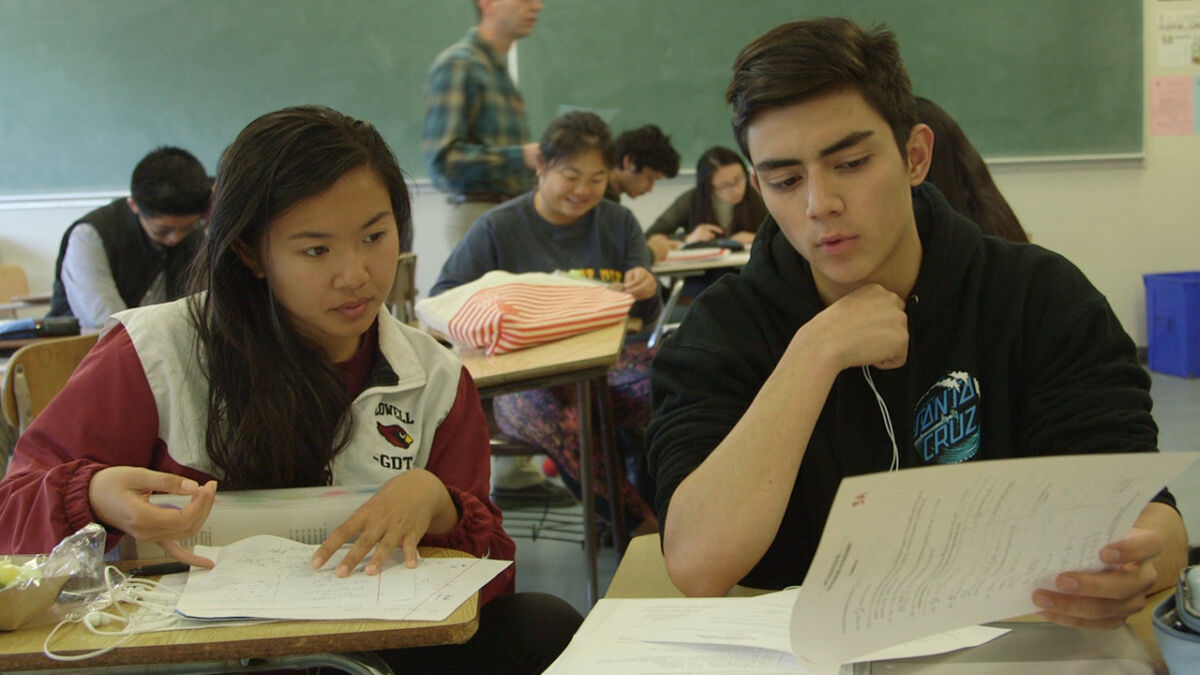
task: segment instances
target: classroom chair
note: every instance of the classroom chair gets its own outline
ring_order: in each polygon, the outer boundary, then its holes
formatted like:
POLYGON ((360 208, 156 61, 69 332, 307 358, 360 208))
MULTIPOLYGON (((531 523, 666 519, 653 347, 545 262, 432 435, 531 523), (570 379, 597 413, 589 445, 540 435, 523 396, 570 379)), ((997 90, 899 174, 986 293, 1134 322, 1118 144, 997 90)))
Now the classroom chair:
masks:
MULTIPOLYGON (((547 505, 531 505, 527 506, 503 507, 506 529, 511 536, 535 541, 539 539, 583 544, 583 515, 552 509, 547 505)), ((480 400, 489 426, 490 452, 491 456, 529 456, 541 454, 541 449, 503 434, 495 422, 492 400, 488 398, 480 400)))
POLYGON ((20 433, 26 429, 32 420, 64 386, 78 364, 98 339, 97 333, 78 336, 41 340, 18 349, 8 362, 4 372, 2 387, 3 399, 3 412, 5 420, 20 433))
MULTIPOLYGON (((624 464, 616 448, 615 430, 605 422, 611 419, 611 399, 606 382, 603 386, 594 382, 590 385, 597 404, 597 433, 601 436, 595 446, 603 455, 605 467, 616 469, 606 471, 604 477, 609 498, 610 509, 608 526, 597 520, 598 533, 610 536, 620 558, 629 542, 623 516, 622 500, 616 471, 622 470, 624 464)), ((555 512, 543 506, 506 509, 506 521, 514 525, 530 525, 528 536, 521 528, 510 528, 510 534, 519 537, 526 536, 533 540, 542 539, 581 543, 584 536, 582 517, 555 512)), ((491 455, 496 456, 525 456, 542 454, 542 449, 505 435, 495 422, 492 399, 481 400, 489 428, 491 455)), ((580 489, 592 489, 589 484, 580 489)))
POLYGON ((400 253, 394 282, 386 304, 393 315, 402 321, 410 324, 416 320, 415 309, 415 302, 417 294, 415 279, 416 254, 411 252, 400 253))
MULTIPOLYGON (((25 297, 30 294, 29 282, 25 270, 18 264, 0 264, 0 304, 14 302, 14 298, 25 297)), ((17 319, 17 309, 0 311, 0 314, 6 314, 17 319)))

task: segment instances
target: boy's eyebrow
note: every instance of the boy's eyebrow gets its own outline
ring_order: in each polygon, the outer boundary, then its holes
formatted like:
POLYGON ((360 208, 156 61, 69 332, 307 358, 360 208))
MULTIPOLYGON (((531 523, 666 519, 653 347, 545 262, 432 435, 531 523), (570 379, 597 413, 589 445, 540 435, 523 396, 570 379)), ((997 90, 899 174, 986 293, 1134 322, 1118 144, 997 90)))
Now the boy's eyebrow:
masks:
MULTIPOLYGON (((313 231, 300 231, 289 236, 288 240, 307 239, 326 239, 333 236, 327 232, 313 231)), ((368 229, 386 217, 392 215, 392 211, 380 211, 365 222, 360 228, 360 230, 368 229)))
POLYGON ((868 138, 874 134, 874 130, 864 130, 862 131, 854 132, 840 139, 833 144, 823 149, 819 153, 819 157, 826 157, 839 151, 852 146, 868 138))
MULTIPOLYGON (((864 130, 850 133, 818 152, 819 156, 823 158, 855 145, 874 135, 874 130, 864 130)), ((755 171, 767 171, 803 164, 800 160, 792 158, 782 158, 778 159, 767 159, 754 165, 755 171)))

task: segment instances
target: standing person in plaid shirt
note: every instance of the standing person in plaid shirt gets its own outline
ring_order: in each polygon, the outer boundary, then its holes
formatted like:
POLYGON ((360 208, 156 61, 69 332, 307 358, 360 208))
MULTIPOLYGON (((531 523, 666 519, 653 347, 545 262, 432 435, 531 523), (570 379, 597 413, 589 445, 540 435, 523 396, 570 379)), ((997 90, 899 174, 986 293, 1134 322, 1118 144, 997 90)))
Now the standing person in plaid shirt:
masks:
MULTIPOLYGON (((461 40, 439 54, 429 72, 422 139, 425 168, 437 188, 447 194, 449 216, 444 234, 448 249, 453 249, 479 217, 492 207, 528 191, 533 185, 533 170, 536 166, 537 143, 531 141, 522 100, 506 69, 506 55, 513 42, 531 34, 543 5, 542 0, 474 0, 480 22, 461 40)), ((567 506, 575 503, 567 489, 549 482, 530 457, 501 457, 492 459, 493 498, 505 506, 536 505, 567 506)))
POLYGON ((430 70, 425 99, 426 114, 422 134, 422 149, 426 169, 436 187, 447 194, 450 216, 444 233, 448 247, 453 248, 479 216, 492 207, 532 188, 537 144, 531 141, 522 99, 506 69, 506 55, 513 42, 531 34, 543 5, 542 0, 475 0, 480 22, 464 38, 439 54, 430 70))

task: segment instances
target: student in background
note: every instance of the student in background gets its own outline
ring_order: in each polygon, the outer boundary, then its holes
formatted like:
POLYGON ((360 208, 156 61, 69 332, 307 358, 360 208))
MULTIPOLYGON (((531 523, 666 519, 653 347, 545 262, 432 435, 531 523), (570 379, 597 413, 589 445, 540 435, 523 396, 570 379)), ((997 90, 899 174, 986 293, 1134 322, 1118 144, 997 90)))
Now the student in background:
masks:
POLYGON ((686 243, 709 241, 719 238, 731 238, 747 245, 752 242, 759 226, 766 215, 766 209, 757 191, 749 188, 746 167, 738 153, 725 147, 715 146, 705 151, 697 162, 696 173, 696 186, 682 193, 646 232, 648 238, 682 236, 686 243))
MULTIPOLYGON (((1103 297, 1074 265, 1046 249, 987 236, 923 182, 931 160, 933 133, 918 117, 895 37, 884 29, 865 31, 846 19, 821 19, 780 25, 752 42, 737 57, 726 96, 733 109, 734 131, 770 214, 757 235, 755 253, 740 274, 723 277, 694 302, 684 323, 661 347, 654 364, 655 419, 646 432, 667 567, 674 584, 690 595, 721 595, 737 584, 780 589, 804 580, 842 477, 889 469, 1023 456, 1157 451, 1147 372, 1137 363, 1135 347, 1103 297), (978 391, 952 415, 938 416, 949 391, 978 391)), ((1060 573, 1052 590, 1030 589, 1031 599, 1049 620, 1071 626, 1114 628, 1144 605, 1146 593, 1173 585, 1185 560, 1187 536, 1170 492, 1164 490, 1142 510, 1128 536, 1096 551, 1098 570, 1060 573)))
MULTIPOLYGON (((605 199, 619 203, 621 194, 627 194, 631 198, 636 198, 653 190, 655 183, 664 178, 674 178, 679 172, 679 155, 670 142, 670 137, 664 134, 658 126, 649 124, 635 129, 626 131, 618 136, 615 143, 617 163, 609 173, 608 186, 605 192, 605 199)), ((652 261, 665 259, 667 252, 679 246, 664 237, 647 238, 647 243, 652 261)))
POLYGON ((426 169, 435 186, 447 194, 450 216, 443 233, 448 247, 454 247, 482 212, 527 190, 531 185, 537 145, 531 140, 522 99, 507 71, 507 53, 514 42, 531 34, 543 5, 542 0, 474 0, 479 22, 464 38, 439 54, 429 71, 421 143, 426 169))
MULTIPOLYGON (((537 164, 538 186, 536 190, 495 208, 482 216, 447 260, 431 292, 432 296, 479 278, 488 271, 503 270, 514 273, 576 271, 587 277, 620 283, 636 300, 630 312, 650 326, 660 307, 657 281, 648 269, 650 264, 641 229, 630 210, 603 198, 610 169, 615 165, 615 150, 606 124, 592 112, 570 112, 553 120, 540 140, 537 164)), ((500 396, 494 400, 495 419, 504 434, 541 448, 555 462, 564 480, 575 494, 579 494, 579 436, 575 386, 563 386, 500 396)), ((608 371, 616 426, 635 430, 638 437, 649 420, 649 367, 653 352, 641 341, 628 341, 618 364, 608 371)), ((621 482, 629 530, 653 531, 657 525, 651 511, 626 479, 621 482)), ((593 457, 597 475, 603 475, 603 457, 593 457)), ((608 504, 603 486, 597 483, 597 498, 608 504)))
POLYGON ((161 146, 145 156, 132 171, 130 198, 118 199, 83 216, 64 232, 58 255, 49 316, 76 316, 82 328, 99 328, 109 316, 124 309, 158 303, 179 297, 183 292, 187 267, 200 243, 211 194, 211 182, 201 163, 190 153, 179 148, 161 146))
MULTIPOLYGON (((0 492, 0 553, 42 553, 93 519, 108 527, 110 548, 124 535, 158 543, 175 559, 208 568, 213 563, 181 547, 178 540, 196 533, 212 507, 219 480, 223 489, 254 489, 346 484, 379 484, 378 492, 327 537, 312 562, 346 577, 361 560, 367 574, 377 574, 395 550, 414 567, 419 544, 454 548, 478 556, 512 560, 515 549, 488 494, 488 432, 473 381, 457 359, 430 337, 380 311, 393 282, 398 254, 411 238, 410 199, 392 153, 374 127, 326 108, 301 106, 264 115, 245 128, 224 155, 217 180, 210 235, 200 251, 192 295, 173 302, 118 313, 66 386, 23 434, 0 492), (183 510, 154 507, 147 499, 152 491, 192 496, 183 510), (354 536, 358 539, 346 555, 335 552, 354 536)), ((465 645, 392 651, 382 655, 405 672, 541 672, 565 646, 581 620, 576 610, 550 595, 515 594, 512 568, 484 587, 479 631, 465 645)))
POLYGON ((953 208, 977 224, 985 234, 999 236, 1014 241, 1027 243, 1029 238, 1016 216, 998 189, 983 159, 969 141, 960 127, 948 113, 934 102, 922 97, 916 97, 917 120, 931 127, 934 139, 932 162, 925 181, 936 186, 953 208))
POLYGON ((679 167, 679 154, 672 145, 669 137, 656 125, 648 124, 638 128, 626 131, 618 136, 615 143, 617 161, 609 175, 605 198, 619 203, 622 193, 634 199, 652 191, 656 182, 665 178, 672 178, 677 175, 679 167))

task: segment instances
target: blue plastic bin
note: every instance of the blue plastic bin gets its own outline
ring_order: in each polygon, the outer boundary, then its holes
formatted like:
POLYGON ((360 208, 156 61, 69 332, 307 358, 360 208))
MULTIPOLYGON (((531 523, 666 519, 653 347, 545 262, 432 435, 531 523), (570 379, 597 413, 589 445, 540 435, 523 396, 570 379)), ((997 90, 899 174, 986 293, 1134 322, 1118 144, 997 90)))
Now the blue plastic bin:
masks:
POLYGON ((1150 369, 1157 372, 1185 377, 1194 377, 1200 375, 1200 271, 1171 273, 1149 274, 1143 276, 1146 294, 1148 345, 1148 364, 1150 369))

